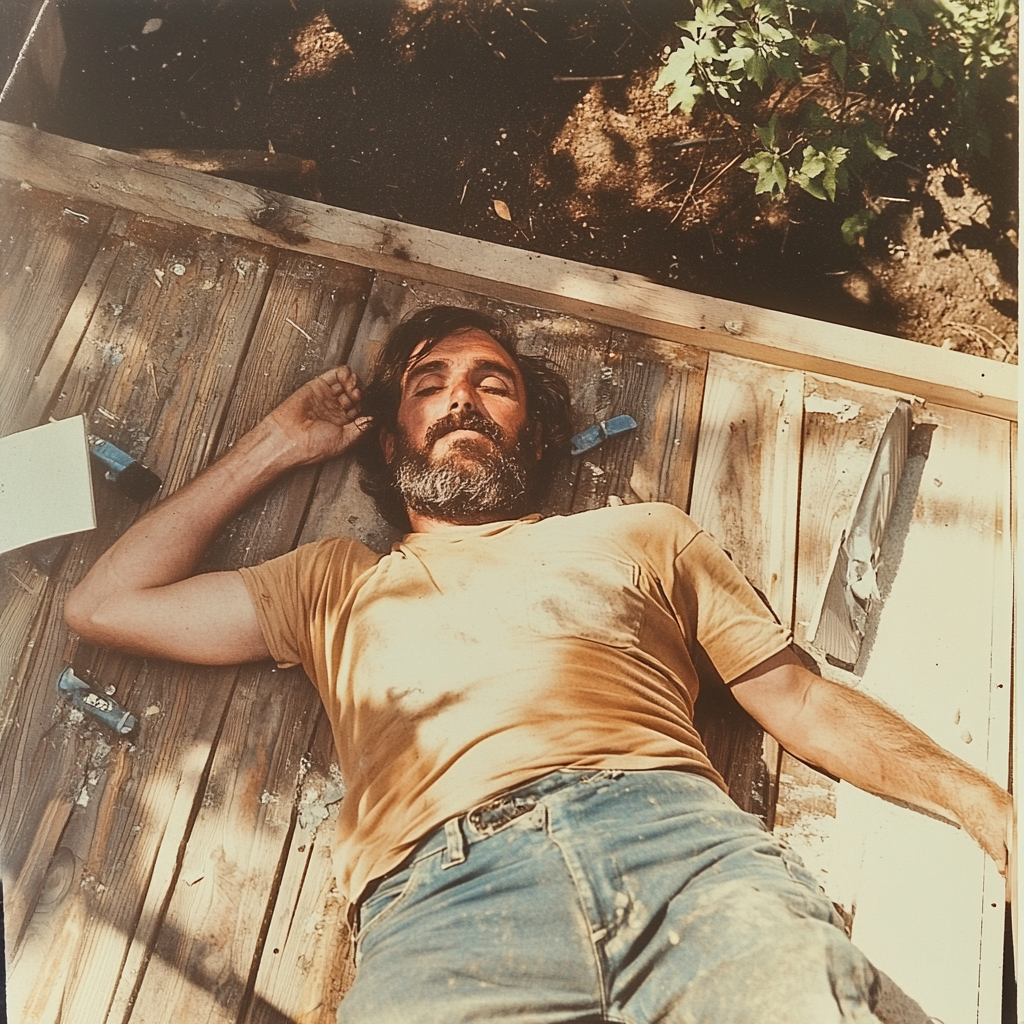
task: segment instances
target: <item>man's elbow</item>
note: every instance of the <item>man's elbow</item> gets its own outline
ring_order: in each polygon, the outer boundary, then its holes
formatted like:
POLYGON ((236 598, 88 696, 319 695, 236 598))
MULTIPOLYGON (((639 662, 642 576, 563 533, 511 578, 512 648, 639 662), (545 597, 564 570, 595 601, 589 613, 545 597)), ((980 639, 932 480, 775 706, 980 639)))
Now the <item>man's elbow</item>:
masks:
POLYGON ((69 628, 85 640, 91 642, 103 643, 104 639, 103 617, 101 613, 101 602, 92 595, 84 584, 80 583, 67 594, 64 600, 63 611, 64 619, 69 628))

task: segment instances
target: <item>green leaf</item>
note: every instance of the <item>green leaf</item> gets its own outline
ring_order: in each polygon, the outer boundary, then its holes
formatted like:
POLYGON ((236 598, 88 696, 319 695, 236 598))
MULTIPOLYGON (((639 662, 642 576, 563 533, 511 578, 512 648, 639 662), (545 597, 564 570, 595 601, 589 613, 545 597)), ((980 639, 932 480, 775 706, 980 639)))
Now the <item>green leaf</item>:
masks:
MULTIPOLYGON (((830 200, 834 202, 837 188, 837 173, 839 166, 846 157, 848 151, 841 147, 832 147, 825 155, 825 166, 822 178, 823 186, 830 200)), ((845 174, 843 174, 843 183, 845 186, 845 174)))
POLYGON ((783 56, 770 60, 769 64, 772 71, 779 79, 786 80, 800 80, 800 75, 796 62, 790 56, 783 56))
POLYGON ((870 50, 870 55, 885 67, 893 78, 896 78, 897 65, 896 56, 892 46, 892 41, 887 33, 881 31, 876 38, 870 50))
POLYGON ((806 41, 806 46, 811 55, 828 57, 837 48, 843 45, 839 40, 828 34, 815 34, 808 37, 806 41))
POLYGON ((859 19, 852 29, 849 36, 848 45, 855 50, 862 49, 872 42, 881 30, 881 24, 875 17, 865 16, 859 19))
MULTIPOLYGON (((833 146, 826 150, 821 150, 812 145, 807 145, 803 151, 803 163, 795 178, 802 188, 810 194, 820 199, 828 199, 834 201, 837 187, 837 170, 848 154, 848 150, 842 147, 833 146)), ((845 173, 842 181, 845 186, 845 173)))
POLYGON ((778 118, 778 114, 774 113, 767 126, 762 127, 754 125, 756 132, 762 143, 766 149, 774 149, 776 145, 778 118))
POLYGON ((831 59, 832 66, 836 74, 841 80, 845 80, 847 69, 847 50, 845 45, 841 44, 833 53, 831 59))
POLYGON ((886 161, 896 156, 896 153, 888 149, 882 140, 870 133, 865 133, 865 145, 879 160, 886 161))
POLYGON ((755 185, 755 194, 769 193, 773 196, 784 192, 788 181, 785 165, 777 154, 769 152, 760 152, 740 165, 743 170, 749 173, 758 175, 758 179, 755 185))
POLYGON ((844 242, 851 246, 861 244, 866 233, 876 218, 876 214, 870 208, 865 208, 845 219, 841 226, 841 232, 844 242))
POLYGON ((692 71, 694 60, 694 48, 684 46, 683 48, 673 51, 666 64, 661 70, 654 84, 654 91, 660 91, 668 87, 672 88, 668 98, 668 108, 670 112, 679 106, 685 114, 691 111, 697 99, 704 91, 702 86, 695 81, 692 71))
POLYGON ((798 172, 794 175, 794 179, 802 189, 819 200, 825 201, 828 197, 820 181, 816 178, 812 178, 803 173, 798 172))
MULTIPOLYGON (((748 79, 755 81, 760 88, 763 88, 768 77, 769 71, 769 67, 768 62, 761 53, 756 52, 744 63, 744 69, 748 79)), ((773 144, 765 142, 767 146, 773 144)))

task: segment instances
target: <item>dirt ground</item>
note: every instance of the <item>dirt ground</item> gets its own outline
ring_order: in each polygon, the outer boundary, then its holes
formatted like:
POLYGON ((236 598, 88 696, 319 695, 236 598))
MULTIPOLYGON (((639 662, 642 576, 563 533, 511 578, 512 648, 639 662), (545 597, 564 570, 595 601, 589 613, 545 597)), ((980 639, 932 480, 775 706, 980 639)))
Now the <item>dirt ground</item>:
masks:
POLYGON ((743 133, 717 112, 669 115, 665 97, 651 91, 664 48, 679 41, 674 21, 687 14, 683 0, 266 0, 254 5, 245 0, 64 0, 62 7, 68 50, 57 116, 50 130, 113 148, 252 149, 315 160, 318 179, 297 178, 284 188, 343 207, 645 275, 661 283, 874 330, 1003 360, 1016 362, 1017 157, 1015 81, 1009 79, 989 100, 1001 123, 990 160, 962 168, 929 132, 927 120, 902 127, 890 144, 899 156, 878 168, 863 188, 880 215, 862 248, 844 245, 838 224, 862 202, 858 194, 829 205, 801 193, 775 203, 755 198, 752 177, 741 170, 743 133))

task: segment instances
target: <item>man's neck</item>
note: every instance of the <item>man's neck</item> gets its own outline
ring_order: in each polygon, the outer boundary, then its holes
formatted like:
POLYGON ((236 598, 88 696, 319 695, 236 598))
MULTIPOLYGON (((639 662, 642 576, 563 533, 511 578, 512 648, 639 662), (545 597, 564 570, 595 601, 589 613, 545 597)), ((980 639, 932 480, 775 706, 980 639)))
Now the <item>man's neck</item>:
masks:
POLYGON ((434 533, 449 530, 455 527, 474 526, 481 526, 491 523, 503 522, 520 518, 518 514, 511 512, 506 512, 454 519, 436 519, 408 510, 408 515, 412 533, 434 533))

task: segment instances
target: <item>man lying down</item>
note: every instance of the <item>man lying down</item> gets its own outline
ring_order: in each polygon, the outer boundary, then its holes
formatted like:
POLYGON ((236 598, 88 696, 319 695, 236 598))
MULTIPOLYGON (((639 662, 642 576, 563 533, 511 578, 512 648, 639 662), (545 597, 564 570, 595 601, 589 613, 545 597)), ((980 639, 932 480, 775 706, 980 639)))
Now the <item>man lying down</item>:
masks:
POLYGON ((792 754, 862 788, 959 821, 1005 872, 1008 794, 884 706, 804 670, 790 638, 727 557, 686 513, 666 504, 635 504, 544 518, 535 512, 571 434, 567 385, 544 361, 519 354, 506 324, 471 310, 433 306, 396 327, 363 389, 350 369, 340 366, 298 389, 204 473, 150 511, 104 554, 66 601, 67 622, 88 640, 140 654, 216 665, 272 658, 281 666, 301 664, 321 693, 347 787, 333 849, 339 885, 353 907, 358 971, 337 1015, 346 1024, 458 1024, 466 1022, 673 1024, 817 1024, 876 1021, 877 973, 847 938, 830 902, 792 852, 729 799, 693 725, 697 651, 703 649, 742 706, 792 754), (286 471, 356 450, 381 513, 407 533, 383 558, 346 537, 324 539, 252 568, 194 575, 205 548, 247 501, 286 471))

